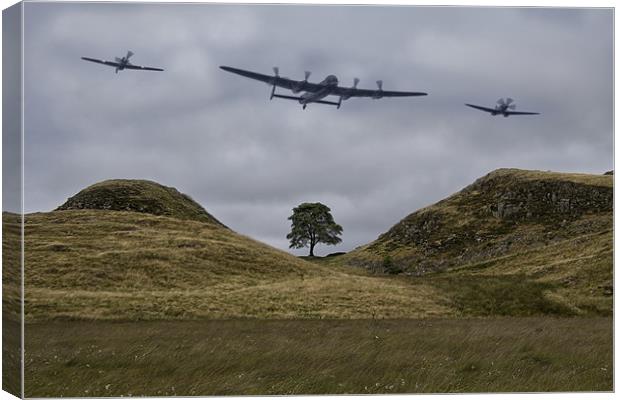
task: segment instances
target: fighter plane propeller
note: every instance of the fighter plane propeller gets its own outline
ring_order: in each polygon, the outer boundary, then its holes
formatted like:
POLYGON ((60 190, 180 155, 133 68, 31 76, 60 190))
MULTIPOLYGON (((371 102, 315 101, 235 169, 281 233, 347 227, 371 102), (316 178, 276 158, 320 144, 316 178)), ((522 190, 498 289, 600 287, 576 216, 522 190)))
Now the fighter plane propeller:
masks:
POLYGON ((115 73, 118 73, 119 70, 130 69, 137 70, 160 71, 165 71, 160 68, 140 66, 139 65, 131 64, 128 59, 135 54, 131 51, 127 51, 127 55, 121 58, 115 56, 115 61, 109 61, 92 58, 86 57, 81 57, 81 59, 88 61, 115 67, 115 73))
POLYGON ((346 100, 352 97, 369 97, 373 99, 379 99, 383 97, 393 97, 424 96, 428 93, 420 92, 388 91, 383 90, 381 80, 377 81, 377 90, 362 89, 358 89, 359 78, 355 78, 352 87, 344 87, 338 86, 338 80, 336 76, 332 75, 327 76, 324 80, 319 83, 312 83, 307 81, 311 74, 310 71, 305 71, 305 75, 304 80, 299 81, 280 76, 278 67, 273 67, 274 75, 272 76, 226 66, 219 66, 222 70, 267 83, 268 85, 272 87, 270 99, 279 98, 298 101, 304 110, 309 103, 315 103, 333 105, 339 109, 343 100, 346 100), (290 90, 295 94, 303 92, 300 96, 292 96, 279 94, 275 93, 276 87, 281 87, 290 90), (339 97, 338 102, 322 100, 329 95, 334 95, 339 97))
POLYGON ((500 114, 506 117, 513 115, 537 115, 541 113, 533 112, 511 111, 508 110, 515 110, 516 106, 512 98, 506 98, 506 100, 500 98, 497 102, 496 108, 490 108, 466 103, 465 105, 473 108, 487 112, 494 116, 500 114))

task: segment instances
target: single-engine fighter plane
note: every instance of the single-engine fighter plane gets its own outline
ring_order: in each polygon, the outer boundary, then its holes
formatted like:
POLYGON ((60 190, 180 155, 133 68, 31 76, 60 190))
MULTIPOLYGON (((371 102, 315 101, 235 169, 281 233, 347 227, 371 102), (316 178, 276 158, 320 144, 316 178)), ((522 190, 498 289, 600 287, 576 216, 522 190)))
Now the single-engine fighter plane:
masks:
POLYGON ((309 83, 308 79, 311 73, 306 70, 304 80, 295 80, 279 76, 279 71, 278 67, 274 67, 274 76, 267 75, 221 65, 220 69, 246 77, 264 82, 272 87, 270 99, 279 98, 298 101, 304 110, 309 103, 315 103, 333 105, 340 109, 342 101, 354 97, 369 97, 375 99, 379 99, 383 97, 396 97, 419 96, 427 95, 427 93, 421 92, 385 91, 382 88, 382 80, 377 81, 377 90, 358 89, 359 78, 355 78, 352 87, 348 88, 338 86, 338 80, 336 76, 332 75, 327 76, 324 80, 319 83, 309 83), (276 87, 280 87, 291 90, 295 94, 305 92, 297 96, 293 96, 278 94, 275 93, 276 87), (339 97, 338 102, 322 100, 329 95, 334 95, 339 97))
POLYGON ((115 73, 118 73, 119 70, 130 69, 137 70, 160 71, 165 71, 161 68, 149 67, 141 66, 129 63, 129 59, 134 53, 128 50, 127 55, 121 58, 115 57, 115 61, 109 61, 92 58, 86 57, 80 57, 84 60, 115 67, 115 73))
POLYGON ((516 109, 516 105, 510 97, 505 99, 501 98, 497 101, 495 108, 491 108, 469 104, 464 105, 480 110, 487 112, 494 116, 500 114, 507 118, 510 115, 538 115, 541 113, 533 112, 512 111, 508 111, 516 109))

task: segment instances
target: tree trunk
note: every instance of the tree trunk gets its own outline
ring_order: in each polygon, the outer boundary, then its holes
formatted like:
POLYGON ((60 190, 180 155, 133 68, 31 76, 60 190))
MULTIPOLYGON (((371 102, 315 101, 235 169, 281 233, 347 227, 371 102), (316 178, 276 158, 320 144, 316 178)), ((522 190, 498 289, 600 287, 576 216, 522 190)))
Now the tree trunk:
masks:
POLYGON ((314 257, 313 248, 314 250, 315 243, 312 242, 310 245, 310 252, 309 256, 312 257, 314 257))

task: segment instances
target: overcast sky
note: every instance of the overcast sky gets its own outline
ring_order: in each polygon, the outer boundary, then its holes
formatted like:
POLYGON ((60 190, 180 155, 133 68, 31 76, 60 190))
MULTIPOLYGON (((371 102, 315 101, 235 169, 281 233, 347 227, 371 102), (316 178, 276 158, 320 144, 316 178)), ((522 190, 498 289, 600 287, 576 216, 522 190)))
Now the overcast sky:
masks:
POLYGON ((410 213, 454 193, 486 173, 504 167, 572 172, 602 173, 613 168, 612 85, 612 10, 606 9, 323 6, 27 3, 25 7, 25 212, 50 211, 88 185, 111 178, 148 179, 186 192, 231 229, 286 250, 292 208, 302 202, 321 202, 329 206, 336 221, 344 227, 341 246, 318 246, 317 255, 349 250, 369 242, 410 213), (276 65, 282 75, 301 80, 305 69, 312 71, 311 82, 334 73, 345 87, 359 76, 359 87, 375 89, 375 80, 382 79, 386 90, 426 91, 430 96, 398 99, 350 99, 340 108, 311 103, 305 111, 295 102, 270 98, 268 85, 219 70, 222 64, 269 74, 276 65), (542 112, 540 116, 502 118, 465 107, 464 102, 492 106, 499 97, 514 97, 519 110, 542 112), (122 71, 116 75, 112 68, 80 60, 81 56, 109 59, 127 52, 133 50, 132 63, 165 68, 165 72, 122 71))

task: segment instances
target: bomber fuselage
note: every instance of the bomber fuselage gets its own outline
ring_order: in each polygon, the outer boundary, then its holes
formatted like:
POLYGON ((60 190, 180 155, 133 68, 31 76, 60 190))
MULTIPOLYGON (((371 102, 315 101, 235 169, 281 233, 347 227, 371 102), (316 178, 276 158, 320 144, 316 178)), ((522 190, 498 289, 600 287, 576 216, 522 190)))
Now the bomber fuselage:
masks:
POLYGON ((315 101, 320 100, 327 96, 331 94, 338 85, 338 78, 334 75, 328 75, 323 81, 318 84, 322 86, 322 88, 315 92, 307 92, 302 94, 299 99, 300 104, 307 104, 315 101))

